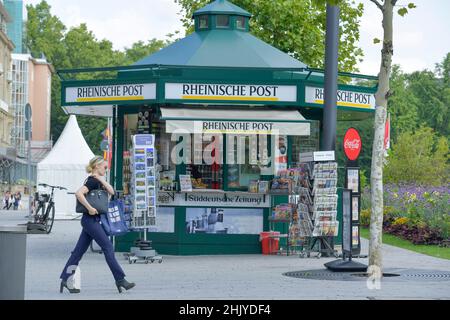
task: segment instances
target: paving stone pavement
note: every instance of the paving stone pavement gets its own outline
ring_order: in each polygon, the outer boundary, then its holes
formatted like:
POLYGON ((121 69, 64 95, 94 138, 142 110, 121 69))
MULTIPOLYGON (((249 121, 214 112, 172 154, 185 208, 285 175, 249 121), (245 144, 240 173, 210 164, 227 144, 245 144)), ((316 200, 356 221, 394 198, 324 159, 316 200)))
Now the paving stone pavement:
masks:
MULTIPOLYGON (((388 279, 382 281, 380 290, 369 290, 365 281, 329 281, 300 279, 283 276, 284 272, 317 269, 324 269, 323 264, 334 259, 328 258, 312 258, 302 259, 296 256, 231 255, 207 256, 164 256, 163 264, 128 264, 121 253, 115 253, 129 280, 136 282, 136 287, 128 292, 122 294, 118 293, 111 274, 102 255, 88 251, 81 262, 81 293, 77 295, 59 294, 59 275, 79 235, 81 229, 79 221, 56 221, 51 235, 27 235, 26 293, 25 298, 34 300, 47 299, 81 300, 149 299, 153 300, 172 299, 214 300, 229 299, 233 300, 326 299, 450 299, 450 281, 437 280, 403 281, 392 281, 388 279)), ((450 260, 440 259, 385 245, 383 249, 385 269, 404 268, 428 270, 450 271, 450 260)), ((11 212, 0 211, 0 225, 12 225, 25 222, 23 211, 11 212)), ((362 252, 367 253, 368 242, 363 240, 362 252)), ((366 264, 368 259, 356 259, 366 264)))

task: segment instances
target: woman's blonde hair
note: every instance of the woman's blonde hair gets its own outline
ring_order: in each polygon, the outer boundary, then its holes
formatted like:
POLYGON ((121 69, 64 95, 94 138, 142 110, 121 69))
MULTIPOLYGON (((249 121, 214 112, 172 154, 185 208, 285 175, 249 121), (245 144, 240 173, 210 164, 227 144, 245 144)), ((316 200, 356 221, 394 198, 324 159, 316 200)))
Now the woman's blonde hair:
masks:
POLYGON ((91 174, 96 167, 101 164, 105 161, 103 157, 99 156, 97 156, 93 158, 89 161, 89 163, 86 167, 86 169, 87 173, 91 174))

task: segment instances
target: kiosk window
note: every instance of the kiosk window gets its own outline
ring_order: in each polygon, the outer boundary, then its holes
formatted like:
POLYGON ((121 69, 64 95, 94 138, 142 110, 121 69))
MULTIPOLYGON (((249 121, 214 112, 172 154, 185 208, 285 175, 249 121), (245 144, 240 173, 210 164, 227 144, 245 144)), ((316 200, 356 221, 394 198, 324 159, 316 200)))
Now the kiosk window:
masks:
POLYGON ((223 169, 221 156, 223 147, 221 142, 222 136, 204 136, 198 135, 193 137, 192 142, 192 158, 191 163, 186 166, 186 174, 191 175, 192 187, 195 189, 208 189, 223 190, 223 169))
POLYGON ((123 155, 122 159, 123 163, 122 170, 122 186, 125 195, 131 192, 130 186, 132 176, 130 167, 131 155, 129 151, 132 145, 132 136, 140 133, 140 130, 145 129, 145 131, 156 135, 156 139, 155 146, 156 150, 157 168, 159 175, 159 190, 168 191, 176 190, 176 165, 171 158, 171 150, 174 149, 176 142, 171 140, 171 135, 166 132, 165 122, 154 121, 150 123, 146 123, 144 128, 142 122, 139 117, 139 114, 129 114, 124 116, 124 132, 123 155))
POLYGON ((311 121, 311 132, 310 136, 291 136, 292 146, 292 165, 296 165, 299 161, 299 157, 300 153, 319 151, 320 145, 319 139, 320 133, 320 121, 311 121))
POLYGON ((247 136, 241 135, 229 135, 227 138, 227 187, 231 189, 243 189, 247 190, 252 181, 256 181, 260 179, 262 173, 260 169, 268 164, 268 138, 264 135, 251 135, 247 136))
POLYGON ((246 21, 245 17, 236 17, 236 28, 239 29, 245 29, 246 27, 246 21))
POLYGON ((200 29, 207 29, 209 26, 209 19, 208 21, 209 17, 206 15, 202 15, 204 16, 199 16, 198 21, 199 30, 200 29))
POLYGON ((216 26, 219 27, 224 28, 229 27, 229 16, 227 15, 218 15, 216 19, 216 26))

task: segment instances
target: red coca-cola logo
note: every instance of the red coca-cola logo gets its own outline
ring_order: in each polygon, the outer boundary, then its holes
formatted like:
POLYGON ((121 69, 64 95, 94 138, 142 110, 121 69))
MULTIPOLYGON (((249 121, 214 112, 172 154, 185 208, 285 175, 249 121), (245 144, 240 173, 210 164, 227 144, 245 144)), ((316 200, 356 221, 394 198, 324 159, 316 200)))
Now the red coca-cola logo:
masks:
POLYGON ((357 130, 353 128, 349 128, 351 129, 348 129, 344 137, 344 151, 346 155, 349 160, 353 161, 357 160, 360 154, 362 147, 361 137, 360 136, 357 130))

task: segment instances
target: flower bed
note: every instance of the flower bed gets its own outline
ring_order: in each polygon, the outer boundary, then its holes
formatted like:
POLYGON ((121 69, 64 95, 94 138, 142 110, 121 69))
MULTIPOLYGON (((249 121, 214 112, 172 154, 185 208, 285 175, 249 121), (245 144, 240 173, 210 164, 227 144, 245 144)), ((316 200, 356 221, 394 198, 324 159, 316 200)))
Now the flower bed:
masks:
MULTIPOLYGON (((387 233, 395 235, 410 241, 415 244, 442 244, 450 239, 450 185, 439 187, 425 187, 409 185, 386 185, 384 191, 384 212, 383 231, 387 233)), ((370 222, 370 209, 365 208, 361 213, 361 225, 365 226, 369 226, 370 222)), ((366 189, 366 198, 369 191, 366 189)))

